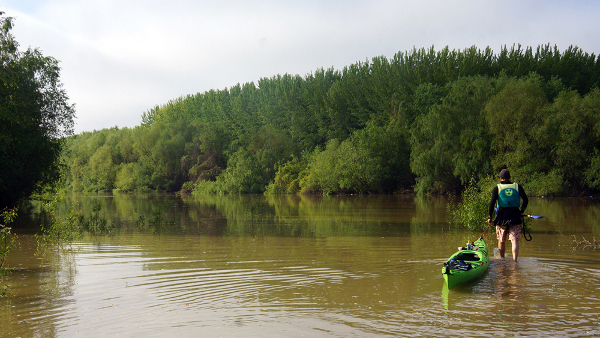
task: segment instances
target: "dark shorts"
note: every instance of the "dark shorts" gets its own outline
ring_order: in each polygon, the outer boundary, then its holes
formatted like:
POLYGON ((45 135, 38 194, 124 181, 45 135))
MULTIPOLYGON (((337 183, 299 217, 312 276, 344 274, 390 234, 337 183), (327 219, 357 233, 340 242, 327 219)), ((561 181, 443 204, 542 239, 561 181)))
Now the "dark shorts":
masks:
POLYGON ((514 226, 522 224, 522 217, 521 212, 519 208, 499 208, 496 213, 496 217, 494 223, 497 226, 514 226))

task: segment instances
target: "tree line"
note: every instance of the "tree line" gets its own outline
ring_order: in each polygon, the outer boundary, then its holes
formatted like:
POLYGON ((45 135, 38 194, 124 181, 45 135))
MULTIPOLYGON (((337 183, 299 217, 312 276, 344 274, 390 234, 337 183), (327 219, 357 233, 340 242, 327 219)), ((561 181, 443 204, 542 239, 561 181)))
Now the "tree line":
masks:
POLYGON ((347 66, 341 70, 319 69, 305 76, 285 74, 217 90, 179 97, 143 113, 140 125, 133 128, 109 128, 63 138, 63 185, 75 191, 188 191, 198 193, 390 193, 408 191, 427 193, 460 192, 472 179, 479 180, 496 175, 501 168, 508 167, 517 181, 527 186, 528 193, 542 195, 571 195, 600 189, 600 59, 573 46, 561 51, 549 45, 524 48, 520 46, 504 47, 496 54, 489 47, 483 50, 473 47, 462 50, 423 48, 398 53, 391 59, 382 56, 347 66))

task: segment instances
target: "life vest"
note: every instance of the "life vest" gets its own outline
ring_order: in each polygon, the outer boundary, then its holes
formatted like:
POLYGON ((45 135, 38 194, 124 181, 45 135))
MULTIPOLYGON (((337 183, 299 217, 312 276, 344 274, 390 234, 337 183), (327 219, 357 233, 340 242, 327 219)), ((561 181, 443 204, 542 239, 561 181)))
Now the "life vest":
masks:
POLYGON ((504 184, 500 183, 502 184, 498 184, 498 195, 497 206, 498 208, 515 207, 520 207, 520 199, 518 185, 517 183, 508 184, 504 184))

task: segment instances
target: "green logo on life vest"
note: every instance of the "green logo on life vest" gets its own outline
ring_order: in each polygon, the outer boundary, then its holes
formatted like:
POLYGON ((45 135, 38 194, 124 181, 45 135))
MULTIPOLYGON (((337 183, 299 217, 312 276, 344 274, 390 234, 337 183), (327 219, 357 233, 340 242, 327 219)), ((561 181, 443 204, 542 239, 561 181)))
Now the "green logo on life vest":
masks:
POLYGON ((518 186, 516 182, 511 184, 498 184, 498 190, 499 194, 498 196, 497 207, 501 208, 512 207, 519 207, 520 203, 520 196, 518 190, 518 186))

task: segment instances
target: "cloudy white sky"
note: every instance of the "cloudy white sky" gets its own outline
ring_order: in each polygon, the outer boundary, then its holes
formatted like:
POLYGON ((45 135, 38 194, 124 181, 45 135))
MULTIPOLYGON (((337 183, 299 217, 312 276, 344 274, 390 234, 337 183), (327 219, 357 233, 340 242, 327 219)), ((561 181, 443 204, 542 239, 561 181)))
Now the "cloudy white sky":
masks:
POLYGON ((234 85, 286 73, 304 76, 320 68, 342 68, 347 65, 381 55, 391 58, 395 53, 423 47, 462 49, 475 45, 480 48, 490 47, 497 52, 503 46, 517 44, 536 47, 541 44, 557 45, 561 51, 574 44, 589 53, 600 54, 600 1, 527 0, 374 0, 254 1, 212 0, 0 0, 0 11, 15 18, 13 33, 23 49, 33 47, 61 61, 61 79, 77 112, 76 133, 112 127, 132 127, 140 124, 143 112, 183 95, 230 87, 234 85))

